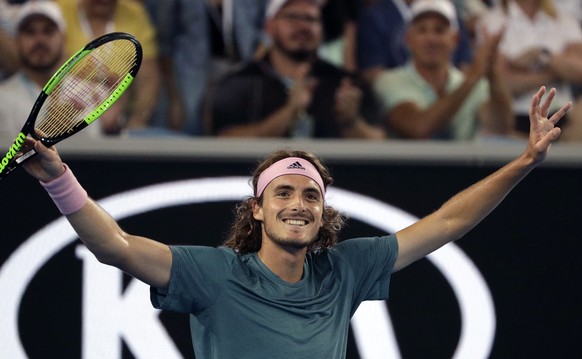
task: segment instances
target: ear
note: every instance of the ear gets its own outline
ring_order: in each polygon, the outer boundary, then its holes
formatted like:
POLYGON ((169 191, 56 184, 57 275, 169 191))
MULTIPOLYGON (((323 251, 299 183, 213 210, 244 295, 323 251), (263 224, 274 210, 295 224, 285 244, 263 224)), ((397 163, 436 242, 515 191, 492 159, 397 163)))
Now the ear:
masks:
MULTIPOLYGON (((407 48, 410 49, 411 34, 410 33, 410 27, 408 27, 405 32, 404 35, 404 42, 407 48)), ((409 24, 408 26, 410 26, 409 24)))
POLYGON ((454 33, 453 38, 454 36, 454 43, 455 47, 459 46, 459 45, 461 41, 461 35, 458 29, 454 33))
POLYGON ((265 21, 264 26, 264 31, 266 35, 270 38, 272 38, 275 30, 275 24, 273 19, 269 19, 265 21))
POLYGON ((252 206, 253 218, 257 220, 258 221, 262 221, 264 220, 263 211, 262 207, 260 206, 256 200, 253 200, 252 202, 252 206))

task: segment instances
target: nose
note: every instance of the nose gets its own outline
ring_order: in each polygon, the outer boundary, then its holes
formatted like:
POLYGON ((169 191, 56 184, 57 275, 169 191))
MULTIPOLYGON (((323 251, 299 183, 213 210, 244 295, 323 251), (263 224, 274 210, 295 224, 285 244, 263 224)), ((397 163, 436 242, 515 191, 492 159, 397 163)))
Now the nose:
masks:
POLYGON ((303 196, 299 194, 297 194, 293 196, 293 200, 291 203, 291 208, 293 211, 297 211, 301 212, 305 211, 305 205, 303 196))

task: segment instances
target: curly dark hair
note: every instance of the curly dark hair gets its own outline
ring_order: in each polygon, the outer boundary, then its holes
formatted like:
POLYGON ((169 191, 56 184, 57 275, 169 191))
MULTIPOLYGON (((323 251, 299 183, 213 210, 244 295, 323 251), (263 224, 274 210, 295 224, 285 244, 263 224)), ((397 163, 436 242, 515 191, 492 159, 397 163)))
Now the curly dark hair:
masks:
MULTIPOLYGON (((224 244, 225 247, 232 248, 240 254, 256 252, 260 250, 262 243, 262 233, 261 222, 257 220, 253 217, 252 205, 255 201, 262 206, 263 196, 262 194, 258 197, 253 196, 244 198, 235 208, 235 219, 231 227, 229 235, 224 244)), ((299 150, 289 150, 284 149, 274 152, 260 162, 253 174, 252 181, 252 186, 255 194, 259 177, 262 172, 277 161, 290 157, 297 157, 305 159, 315 166, 322 178, 325 188, 332 184, 333 180, 328 169, 317 156, 311 153, 299 150)), ((316 251, 322 249, 330 248, 337 243, 337 236, 344 224, 346 219, 345 215, 331 207, 324 204, 323 214, 322 219, 323 225, 320 229, 316 240, 309 245, 308 251, 316 251)))

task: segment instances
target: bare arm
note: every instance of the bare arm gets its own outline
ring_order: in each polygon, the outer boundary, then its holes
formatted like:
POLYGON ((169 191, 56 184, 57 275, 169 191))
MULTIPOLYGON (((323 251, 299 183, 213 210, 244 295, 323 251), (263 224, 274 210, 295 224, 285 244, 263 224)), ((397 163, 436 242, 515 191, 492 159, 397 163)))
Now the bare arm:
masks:
POLYGON ((576 44, 571 44, 561 53, 550 56, 547 65, 547 69, 561 80, 574 83, 582 83, 582 43, 574 43, 576 44))
POLYGON ((371 125, 360 113, 360 107, 362 103, 363 92, 359 87, 355 86, 349 78, 344 78, 336 91, 334 109, 336 123, 343 138, 385 139, 386 135, 384 129, 378 126, 371 125))
POLYGON ((342 127, 340 130, 343 138, 362 139, 374 139, 378 140, 386 138, 386 133, 383 128, 376 126, 372 125, 365 121, 366 120, 359 116, 354 119, 352 124, 347 127, 342 127))
POLYGON ((285 135, 297 120, 299 116, 306 111, 312 100, 313 92, 318 82, 314 79, 306 77, 307 67, 298 76, 295 80, 293 86, 289 91, 286 103, 274 112, 265 118, 255 123, 245 123, 227 127, 218 133, 219 136, 248 137, 281 137, 285 135))
MULTIPOLYGON (((501 31, 492 35, 485 34, 485 40, 475 53, 472 63, 467 65, 464 79, 460 86, 450 93, 440 93, 438 99, 432 105, 425 109, 421 109, 414 103, 408 102, 395 106, 388 114, 387 121, 401 136, 414 139, 422 139, 429 138, 450 124, 454 117, 480 80, 484 78, 491 78, 494 73, 495 65, 499 43, 504 32, 501 31)), ((493 121, 500 121, 504 122, 508 121, 507 114, 511 110, 510 96, 506 100, 503 93, 495 93, 492 100, 499 100, 491 106, 491 115, 496 116, 501 112, 502 118, 495 117, 493 121)), ((493 83, 494 90, 500 90, 500 81, 493 83)), ((504 95, 509 96, 506 90, 504 95)))
POLYGON ((298 115, 298 110, 293 104, 288 103, 264 119, 256 123, 251 123, 229 126, 218 133, 218 136, 231 137, 282 137, 286 134, 298 115))
POLYGON ((13 39, 4 29, 0 28, 0 67, 5 70, 9 74, 11 74, 17 70, 19 66, 19 62, 16 47, 13 39))
POLYGON ((501 66, 500 64, 501 74, 508 85, 510 92, 513 96, 519 96, 530 91, 537 89, 542 83, 549 83, 556 80, 557 78, 552 72, 546 69, 541 69, 533 70, 533 63, 539 57, 538 50, 534 49, 529 51, 516 59, 510 59, 502 55, 500 56, 501 66))
POLYGON ((433 134, 446 127, 451 121, 454 115, 460 108, 462 104, 470 93, 479 78, 473 77, 466 77, 464 82, 457 89, 450 93, 441 97, 434 103, 426 109, 420 109, 415 103, 407 102, 398 105, 388 112, 387 116, 387 120, 392 128, 402 137, 413 139, 423 139, 430 138, 433 134))
POLYGON ((360 70, 361 73, 364 80, 371 84, 375 83, 375 82, 382 73, 382 72, 386 70, 387 69, 383 67, 378 65, 379 66, 375 66, 360 70))
POLYGON ((147 59, 142 62, 139 74, 136 78, 135 83, 133 86, 134 94, 134 100, 127 124, 126 128, 143 128, 149 126, 150 118, 157 103, 160 86, 161 77, 157 59, 147 59))
POLYGON ((489 59, 486 74, 489 84, 489 101, 483 105, 479 112, 479 118, 481 125, 486 133, 491 134, 496 134, 507 135, 513 133, 515 118, 512 108, 512 98, 510 90, 506 80, 502 77, 500 62, 501 57, 497 50, 499 41, 497 41, 489 59))
POLYGON ((531 126, 528 145, 524 152, 516 159, 492 174, 456 195, 444 204, 440 209, 397 233, 399 252, 395 266, 395 270, 401 269, 439 248, 445 244, 460 238, 475 226, 497 207, 509 192, 533 169, 544 160, 552 142, 557 140, 561 132, 560 128, 554 126, 570 107, 571 103, 567 104, 549 119, 547 117, 551 102, 555 94, 555 89, 551 90, 546 100, 540 107, 541 98, 546 91, 543 86, 533 98, 530 110, 530 120, 531 126))
POLYGON ((184 124, 186 118, 186 114, 185 106, 182 99, 182 95, 176 82, 176 77, 174 73, 174 68, 172 59, 168 56, 162 55, 160 58, 160 78, 162 79, 160 82, 160 87, 164 87, 166 89, 169 103, 168 105, 167 120, 167 124, 169 128, 176 131, 180 131, 184 124))
POLYGON ((344 43, 343 57, 344 61, 344 68, 349 71, 353 72, 357 71, 356 49, 357 45, 357 26, 355 21, 349 21, 345 23, 343 35, 344 43))
MULTIPOLYGON (((100 262, 114 266, 149 285, 159 288, 168 288, 172 261, 171 251, 168 246, 150 239, 125 233, 119 226, 114 219, 90 198, 81 209, 67 216, 68 220, 82 241, 100 262)), ((39 156, 25 163, 24 167, 33 177, 43 182, 48 182, 57 178, 63 174, 64 167, 58 154, 54 148, 47 148, 37 141, 34 145, 39 156)))

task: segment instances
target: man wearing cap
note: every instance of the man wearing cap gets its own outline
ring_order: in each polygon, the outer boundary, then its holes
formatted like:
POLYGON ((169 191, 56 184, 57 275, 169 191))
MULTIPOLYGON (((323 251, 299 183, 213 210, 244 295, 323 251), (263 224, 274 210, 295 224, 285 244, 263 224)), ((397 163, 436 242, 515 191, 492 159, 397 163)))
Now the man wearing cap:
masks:
MULTIPOLYGON (((65 37, 66 27, 59 8, 56 4, 50 1, 29 1, 21 7, 16 14, 15 21, 16 34, 14 39, 20 63, 20 70, 0 84, 0 136, 14 138, 19 132, 27 118, 42 88, 65 60, 65 37)), ((100 135, 101 131, 99 126, 90 126, 78 135, 85 137, 95 137, 100 135)))
POLYGON ((376 102, 371 92, 352 75, 318 58, 317 51, 322 39, 322 27, 320 15, 320 0, 272 0, 267 7, 265 30, 272 42, 265 57, 250 63, 225 78, 207 95, 206 102, 208 133, 221 136, 258 137, 293 137, 308 138, 317 137, 370 138, 379 139, 385 137, 378 114, 376 102))
MULTIPOLYGON (((411 16, 411 5, 416 0, 375 0, 370 2, 359 13, 357 21, 357 60, 358 68, 366 80, 372 83, 382 71, 404 65, 410 59, 410 54, 404 40, 407 24, 411 16)), ((461 67, 470 62, 473 56, 470 32, 463 21, 459 21, 459 41, 452 58, 455 65, 461 67)))
POLYGON ((506 84, 500 76, 497 61, 497 47, 503 32, 489 36, 486 42, 476 50, 473 60, 463 73, 452 64, 451 57, 458 43, 458 26, 455 8, 449 0, 416 0, 411 7, 412 16, 404 38, 412 56, 406 65, 390 70, 384 71, 374 83, 374 90, 384 104, 385 117, 390 133, 404 139, 436 139, 468 141, 478 137, 509 136, 512 132, 514 118, 511 109, 511 98, 506 84))

